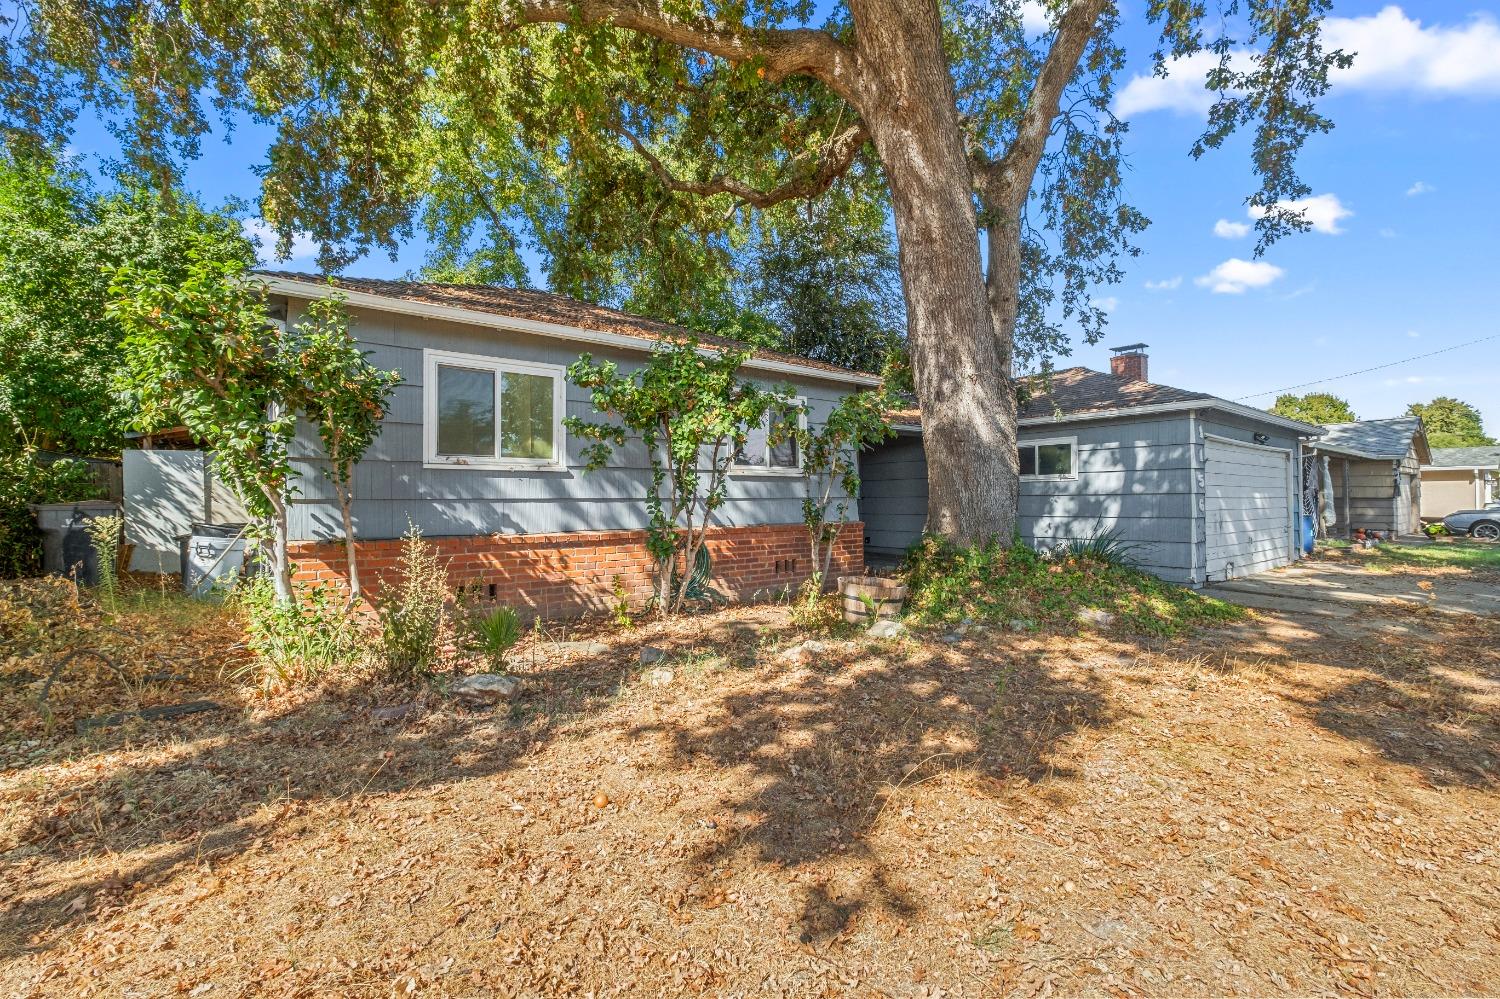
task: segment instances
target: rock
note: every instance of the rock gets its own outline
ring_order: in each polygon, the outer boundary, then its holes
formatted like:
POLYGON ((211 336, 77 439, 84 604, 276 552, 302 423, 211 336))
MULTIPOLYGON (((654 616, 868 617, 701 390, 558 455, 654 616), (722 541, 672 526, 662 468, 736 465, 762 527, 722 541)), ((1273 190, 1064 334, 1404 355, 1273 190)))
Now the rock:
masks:
POLYGON ((371 708, 370 716, 373 720, 381 723, 399 721, 405 718, 419 707, 418 702, 409 702, 403 704, 371 708))
POLYGON ((595 641, 566 641, 552 643, 548 646, 549 650, 557 654, 566 655, 576 654, 591 655, 601 655, 610 652, 610 646, 604 643, 595 641))
POLYGON ((666 650, 653 646, 647 645, 641 647, 639 651, 639 660, 642 665, 653 665, 662 662, 666 656, 666 650))
POLYGON ((903 624, 894 620, 884 619, 874 622, 865 632, 866 636, 875 639, 892 639, 900 637, 906 630, 903 624))
POLYGON ((1033 625, 1030 621, 1022 619, 1013 619, 1008 622, 1008 628, 1014 632, 1025 632, 1031 630, 1033 625))
POLYGON ((946 644, 952 645, 957 644, 962 641, 963 637, 962 633, 958 632, 954 632, 943 635, 940 640, 946 644))
POLYGON ((519 693, 520 681, 515 678, 494 674, 475 674, 461 679, 450 687, 450 693, 465 700, 477 703, 488 704, 513 699, 519 693))
POLYGON ((779 657, 790 662, 805 664, 810 662, 814 656, 826 653, 828 649, 826 643, 816 640, 807 640, 781 652, 779 657))
POLYGON ((828 652, 828 646, 824 642, 816 640, 808 640, 801 645, 804 652, 812 654, 822 654, 828 652))
POLYGON ((649 670, 645 675, 646 681, 654 686, 663 687, 671 685, 676 677, 673 670, 667 667, 661 666, 649 670))
POLYGON ((1087 626, 1103 628, 1109 627, 1114 623, 1115 615, 1096 608, 1083 608, 1078 611, 1076 616, 1078 621, 1087 626))

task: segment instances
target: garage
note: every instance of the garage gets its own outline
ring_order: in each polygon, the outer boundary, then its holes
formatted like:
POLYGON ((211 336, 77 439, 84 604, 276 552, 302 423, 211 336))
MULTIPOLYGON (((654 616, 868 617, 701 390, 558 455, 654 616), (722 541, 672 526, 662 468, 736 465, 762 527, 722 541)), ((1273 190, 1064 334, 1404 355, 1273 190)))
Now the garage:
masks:
POLYGON ((1291 508, 1291 451, 1205 435, 1205 531, 1207 580, 1220 581, 1248 575, 1291 562, 1295 555, 1291 508))

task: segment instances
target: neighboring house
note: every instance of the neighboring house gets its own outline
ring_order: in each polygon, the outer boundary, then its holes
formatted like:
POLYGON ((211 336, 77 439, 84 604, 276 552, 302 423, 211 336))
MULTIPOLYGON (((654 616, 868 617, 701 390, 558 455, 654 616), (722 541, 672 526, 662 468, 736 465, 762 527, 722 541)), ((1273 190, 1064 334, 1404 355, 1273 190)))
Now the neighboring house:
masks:
POLYGON ((1430 462, 1420 467, 1421 517, 1426 520, 1439 520, 1456 511, 1482 508, 1500 497, 1500 446, 1432 448, 1430 462))
MULTIPOLYGON (((1302 441, 1321 432, 1315 427, 1213 396, 1149 382, 1144 343, 1116 349, 1109 374, 1078 367, 1053 372, 1049 386, 1042 383, 1020 412, 1020 533, 1025 543, 1042 549, 1111 532, 1133 546, 1137 564, 1162 578, 1194 586, 1261 571, 1297 559, 1301 502, 1300 474, 1302 441)), ((920 537, 927 514, 927 479, 918 412, 897 413, 898 437, 863 455, 860 505, 870 557, 892 559, 920 537)))
MULTIPOLYGON (((585 352, 629 370, 640 366, 656 344, 688 334, 684 329, 536 291, 344 278, 264 271, 274 318, 297 322, 310 301, 341 293, 352 317, 351 331, 375 365, 402 372, 379 438, 355 471, 354 517, 363 577, 376 580, 394 568, 402 534, 413 524, 449 559, 454 582, 527 611, 550 616, 603 608, 610 603, 617 580, 633 598, 649 594, 650 559, 645 550, 647 459, 639 440, 621 451, 607 469, 585 471, 582 444, 562 427, 564 414, 595 417, 588 393, 567 381, 563 369, 585 352)), ((797 587, 809 574, 799 458, 794 447, 768 448, 761 432, 731 476, 728 501, 716 514, 709 544, 716 588, 733 597, 797 587)), ((300 493, 291 506, 290 522, 297 579, 336 581, 347 574, 339 514, 313 428, 301 426, 293 451, 300 493)), ((808 405, 814 425, 846 394, 880 383, 877 377, 793 356, 758 350, 744 366, 746 376, 770 386, 788 385, 808 405)), ((129 502, 132 540, 162 543, 172 524, 199 516, 204 473, 202 458, 155 480, 152 501, 129 502)), ((834 573, 861 572, 863 552, 857 500, 850 500, 847 525, 835 549, 834 573)), ((149 568, 154 552, 137 548, 136 565, 149 568)), ((706 349, 731 342, 699 334, 706 349)), ((126 465, 157 472, 144 457, 126 465)))
POLYGON ((1327 459, 1333 490, 1334 525, 1327 530, 1330 536, 1346 538, 1358 529, 1399 534, 1419 534, 1422 490, 1420 466, 1431 460, 1422 422, 1417 416, 1324 425, 1324 434, 1309 448, 1315 457, 1327 459))

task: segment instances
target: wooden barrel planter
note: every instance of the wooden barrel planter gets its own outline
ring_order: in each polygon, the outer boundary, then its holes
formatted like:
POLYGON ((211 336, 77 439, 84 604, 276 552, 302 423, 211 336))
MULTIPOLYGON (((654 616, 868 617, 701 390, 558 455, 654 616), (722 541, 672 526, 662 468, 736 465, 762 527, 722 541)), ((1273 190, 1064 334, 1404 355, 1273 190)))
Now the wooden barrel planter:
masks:
POLYGON ((899 617, 907 594, 907 587, 897 580, 875 576, 839 577, 839 589, 841 596, 843 617, 846 622, 864 625, 872 624, 879 619, 893 619, 899 617))

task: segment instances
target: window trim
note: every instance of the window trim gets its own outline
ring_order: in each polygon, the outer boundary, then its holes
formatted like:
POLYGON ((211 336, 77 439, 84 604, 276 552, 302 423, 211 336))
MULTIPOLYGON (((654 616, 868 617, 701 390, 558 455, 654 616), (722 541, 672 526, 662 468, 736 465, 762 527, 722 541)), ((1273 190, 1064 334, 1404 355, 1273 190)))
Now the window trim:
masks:
POLYGON ((562 365, 522 361, 490 355, 479 355, 423 348, 423 464, 426 469, 561 470, 565 468, 566 440, 564 422, 566 399, 566 368, 562 365), (489 371, 494 374, 494 406, 497 456, 493 457, 457 456, 441 456, 437 450, 438 420, 437 374, 439 365, 489 371), (498 455, 501 439, 502 377, 504 373, 548 376, 553 380, 553 432, 554 452, 550 458, 506 458, 498 455))
MULTIPOLYGON (((797 454, 797 465, 790 467, 774 467, 770 465, 769 422, 771 415, 768 411, 766 419, 768 434, 766 450, 766 465, 748 465, 732 461, 729 470, 732 475, 753 477, 758 476, 801 476, 804 470, 803 465, 804 457, 799 443, 797 454)), ((799 407, 798 418, 799 429, 805 431, 808 427, 807 399, 803 396, 795 396, 792 401, 799 407)))
POLYGON ((1017 441, 1017 448, 1042 446, 1064 444, 1069 445, 1071 456, 1069 473, 1048 475, 1039 474, 1019 475, 1021 481, 1062 481, 1078 479, 1078 456, 1077 435, 1042 438, 1029 438, 1017 441))

